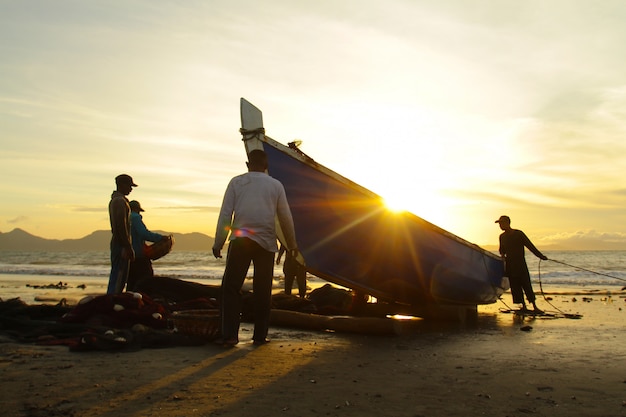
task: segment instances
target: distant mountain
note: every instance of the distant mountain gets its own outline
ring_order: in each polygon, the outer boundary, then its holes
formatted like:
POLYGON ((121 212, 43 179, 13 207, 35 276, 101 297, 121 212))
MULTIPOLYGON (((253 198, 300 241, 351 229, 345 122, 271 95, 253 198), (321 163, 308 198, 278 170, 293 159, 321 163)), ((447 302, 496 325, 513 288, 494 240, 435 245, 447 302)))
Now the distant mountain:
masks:
MULTIPOLYGON (((111 232, 107 230, 96 231, 85 237, 78 239, 66 239, 62 240, 41 238, 30 234, 22 229, 17 228, 7 233, 0 233, 0 251, 52 251, 63 252, 86 251, 108 251, 111 237, 111 232)), ((215 238, 199 233, 195 232, 193 233, 173 233, 175 242, 173 251, 205 251, 210 252, 215 238)), ((158 233, 165 234, 167 232, 160 231, 154 231, 158 233)))

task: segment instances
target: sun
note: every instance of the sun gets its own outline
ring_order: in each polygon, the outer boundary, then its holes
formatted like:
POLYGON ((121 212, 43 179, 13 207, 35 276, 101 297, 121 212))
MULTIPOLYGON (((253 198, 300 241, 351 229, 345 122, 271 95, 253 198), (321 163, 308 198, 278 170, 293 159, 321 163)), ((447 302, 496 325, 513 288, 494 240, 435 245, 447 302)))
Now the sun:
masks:
POLYGON ((443 196, 433 190, 417 195, 404 187, 399 187, 395 189, 388 187, 382 195, 383 201, 386 209, 393 214, 410 213, 441 227, 449 224, 451 220, 452 208, 458 205, 458 201, 453 198, 443 196))
POLYGON ((396 213, 400 213, 408 210, 407 202, 401 198, 395 197, 385 197, 383 200, 386 208, 390 211, 396 213))
POLYGON ((413 212, 420 207, 420 198, 411 187, 404 182, 396 181, 382 181, 378 184, 377 190, 384 203, 386 209, 394 213, 413 212))

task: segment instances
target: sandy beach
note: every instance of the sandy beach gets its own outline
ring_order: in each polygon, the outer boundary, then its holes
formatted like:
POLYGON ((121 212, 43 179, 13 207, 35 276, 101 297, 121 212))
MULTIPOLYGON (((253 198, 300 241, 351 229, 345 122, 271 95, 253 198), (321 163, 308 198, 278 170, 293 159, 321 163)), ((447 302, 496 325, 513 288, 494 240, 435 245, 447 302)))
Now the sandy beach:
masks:
POLYGON ((499 311, 506 306, 501 303, 480 307, 477 323, 437 323, 416 319, 394 323, 395 335, 371 335, 346 332, 312 331, 274 326, 270 330, 271 343, 258 347, 250 343, 252 325, 242 323, 239 345, 229 350, 215 345, 149 349, 125 352, 70 352, 67 347, 16 343, 5 337, 0 344, 0 365, 3 388, 0 392, 0 405, 5 416, 337 416, 377 415, 418 417, 437 416, 626 416, 626 348, 623 339, 626 317, 624 294, 620 294, 551 295, 553 307, 540 299, 539 305, 549 311, 581 314, 581 319, 522 316, 499 311))

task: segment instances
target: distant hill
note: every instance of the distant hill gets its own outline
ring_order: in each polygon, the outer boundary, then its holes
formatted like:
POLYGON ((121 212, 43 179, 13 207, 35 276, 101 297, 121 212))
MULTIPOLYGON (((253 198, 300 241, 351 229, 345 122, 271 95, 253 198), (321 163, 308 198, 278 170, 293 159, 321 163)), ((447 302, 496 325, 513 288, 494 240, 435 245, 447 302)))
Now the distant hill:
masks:
MULTIPOLYGON (((17 228, 7 233, 0 233, 0 251, 52 251, 63 252, 86 251, 108 251, 111 237, 111 232, 107 230, 96 231, 85 237, 78 239, 66 239, 62 240, 41 238, 30 234, 22 229, 17 228)), ((195 232, 193 233, 173 233, 175 242, 174 250, 179 251, 205 251, 210 252, 215 238, 199 233, 195 232)), ((158 231, 154 231, 158 233, 166 234, 166 232, 158 231)))

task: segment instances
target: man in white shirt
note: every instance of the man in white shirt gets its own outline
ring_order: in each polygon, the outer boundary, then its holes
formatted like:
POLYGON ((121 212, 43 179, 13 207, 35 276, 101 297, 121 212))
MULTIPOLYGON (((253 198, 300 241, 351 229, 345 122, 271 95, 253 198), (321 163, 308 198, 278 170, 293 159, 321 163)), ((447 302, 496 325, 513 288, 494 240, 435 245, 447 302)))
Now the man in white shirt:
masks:
POLYGON ((252 150, 248 156, 248 173, 232 178, 227 187, 218 219, 214 244, 212 250, 215 258, 221 258, 221 250, 229 234, 230 240, 221 292, 221 330, 222 338, 219 342, 225 346, 234 346, 239 342, 238 336, 242 303, 241 298, 241 289, 251 262, 254 266, 253 282, 254 322, 253 343, 259 346, 268 342, 267 336, 270 318, 274 255, 278 251, 275 218, 277 217, 288 247, 294 257, 297 253, 297 247, 292 216, 282 183, 266 174, 267 156, 263 150, 252 150))

